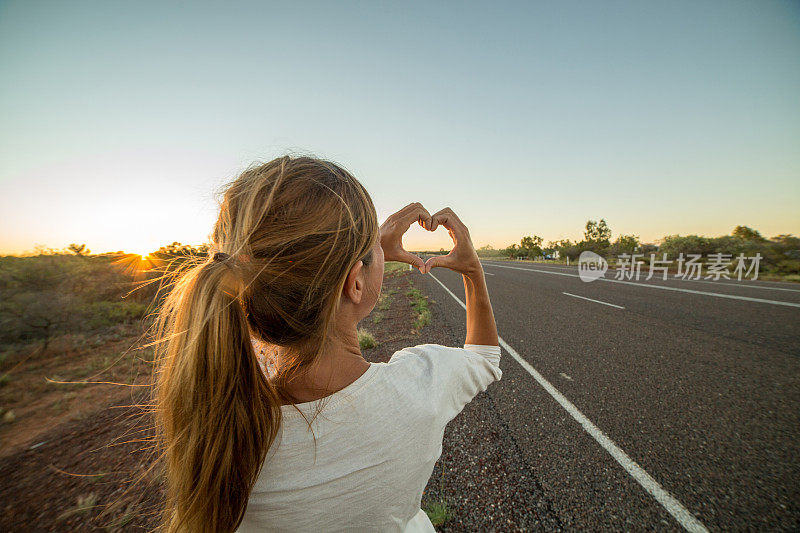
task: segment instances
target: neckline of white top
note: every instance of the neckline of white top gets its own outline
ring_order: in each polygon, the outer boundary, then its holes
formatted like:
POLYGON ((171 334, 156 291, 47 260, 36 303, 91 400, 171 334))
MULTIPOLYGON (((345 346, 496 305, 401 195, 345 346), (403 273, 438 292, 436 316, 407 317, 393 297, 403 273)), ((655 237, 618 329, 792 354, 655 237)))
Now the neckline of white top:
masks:
POLYGON ((319 402, 322 401, 324 409, 330 409, 346 397, 351 397, 364 387, 376 374, 380 363, 369 362, 370 365, 364 373, 348 385, 341 389, 329 395, 319 399, 291 405, 281 405, 281 408, 283 417, 298 417, 302 414, 297 409, 308 415, 313 415, 319 402))

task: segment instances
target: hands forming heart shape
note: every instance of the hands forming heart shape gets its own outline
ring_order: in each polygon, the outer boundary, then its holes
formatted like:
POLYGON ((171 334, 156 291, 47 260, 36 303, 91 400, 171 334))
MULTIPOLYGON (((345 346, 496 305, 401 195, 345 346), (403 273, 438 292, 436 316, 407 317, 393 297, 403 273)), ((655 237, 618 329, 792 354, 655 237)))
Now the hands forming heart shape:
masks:
POLYGON ((399 211, 389 216, 380 227, 380 241, 385 261, 398 261, 413 265, 419 269, 421 273, 428 273, 434 267, 444 267, 466 275, 472 275, 482 269, 467 228, 450 208, 445 208, 432 215, 418 202, 408 205, 399 211), (427 261, 423 261, 420 257, 405 250, 402 244, 402 237, 414 222, 430 232, 434 231, 441 225, 447 229, 454 243, 454 247, 448 255, 430 257, 427 261))

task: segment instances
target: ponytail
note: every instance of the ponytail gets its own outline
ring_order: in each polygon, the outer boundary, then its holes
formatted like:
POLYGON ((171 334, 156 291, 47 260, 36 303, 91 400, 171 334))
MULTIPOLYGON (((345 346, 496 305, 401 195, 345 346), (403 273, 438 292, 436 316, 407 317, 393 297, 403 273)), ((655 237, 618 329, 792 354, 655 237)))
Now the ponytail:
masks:
POLYGON ((226 261, 212 260, 190 268, 167 297, 158 319, 158 335, 164 340, 155 384, 156 402, 156 425, 163 439, 166 480, 165 524, 167 533, 234 531, 242 521, 249 494, 281 421, 280 399, 258 364, 241 298, 241 284, 226 261))
POLYGON ((233 532, 241 524, 250 494, 281 424, 281 405, 298 403, 291 384, 319 359, 329 336, 348 272, 357 261, 369 255, 379 238, 377 212, 365 188, 346 170, 330 162, 309 157, 284 156, 246 170, 226 187, 211 238, 212 248, 230 252, 180 268, 156 319, 156 363, 153 386, 157 447, 163 460, 167 494, 162 525, 166 533, 189 532, 233 532), (281 348, 280 361, 268 380, 254 351, 253 340, 281 348))

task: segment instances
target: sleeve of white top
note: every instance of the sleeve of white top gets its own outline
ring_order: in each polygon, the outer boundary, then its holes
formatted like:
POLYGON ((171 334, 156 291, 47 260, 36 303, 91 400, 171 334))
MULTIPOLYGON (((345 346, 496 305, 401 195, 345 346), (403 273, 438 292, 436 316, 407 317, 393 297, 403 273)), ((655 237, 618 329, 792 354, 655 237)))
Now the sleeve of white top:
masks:
POLYGON ((449 347, 436 344, 424 344, 401 350, 407 355, 413 354, 417 356, 414 360, 417 368, 416 376, 430 400, 440 422, 446 424, 462 411, 465 406, 479 393, 486 390, 491 383, 501 379, 502 375, 499 365, 501 351, 499 346, 466 344, 463 348, 449 347))
POLYGON ((470 350, 481 355, 487 359, 499 369, 499 365, 501 354, 501 350, 500 346, 488 345, 464 344, 464 349, 470 350))

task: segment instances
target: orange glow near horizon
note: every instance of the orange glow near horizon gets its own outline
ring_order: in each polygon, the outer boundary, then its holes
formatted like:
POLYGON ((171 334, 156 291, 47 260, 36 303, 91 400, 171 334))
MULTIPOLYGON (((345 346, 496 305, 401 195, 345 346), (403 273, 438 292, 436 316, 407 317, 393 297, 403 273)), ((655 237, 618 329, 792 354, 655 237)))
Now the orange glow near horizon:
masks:
POLYGON ((127 253, 112 263, 126 274, 131 276, 135 279, 139 279, 146 271, 152 270, 155 266, 154 262, 149 258, 147 254, 131 253, 127 253))

